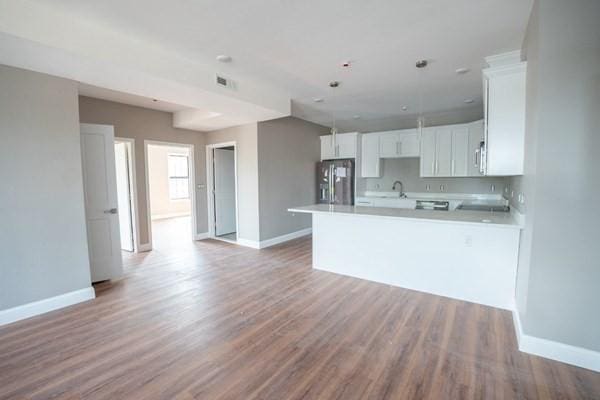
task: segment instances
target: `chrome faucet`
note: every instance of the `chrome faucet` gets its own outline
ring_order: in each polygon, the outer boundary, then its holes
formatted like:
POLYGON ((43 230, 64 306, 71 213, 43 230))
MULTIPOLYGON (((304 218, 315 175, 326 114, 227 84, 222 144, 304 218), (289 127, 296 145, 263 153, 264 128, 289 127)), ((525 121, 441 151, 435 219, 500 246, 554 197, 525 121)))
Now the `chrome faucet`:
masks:
POLYGON ((392 189, 393 191, 396 190, 396 184, 399 184, 400 186, 400 198, 402 198, 406 197, 405 193, 403 191, 403 185, 401 181, 395 181, 393 184, 392 189))

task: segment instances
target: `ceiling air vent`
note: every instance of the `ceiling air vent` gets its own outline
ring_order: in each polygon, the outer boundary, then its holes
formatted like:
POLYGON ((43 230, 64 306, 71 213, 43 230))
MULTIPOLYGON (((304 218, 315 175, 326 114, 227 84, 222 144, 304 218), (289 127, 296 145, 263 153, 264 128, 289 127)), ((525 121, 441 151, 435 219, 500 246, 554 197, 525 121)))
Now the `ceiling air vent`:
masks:
POLYGON ((216 75, 216 83, 218 86, 225 87, 230 89, 234 89, 235 87, 234 82, 228 78, 226 78, 220 75, 216 75))

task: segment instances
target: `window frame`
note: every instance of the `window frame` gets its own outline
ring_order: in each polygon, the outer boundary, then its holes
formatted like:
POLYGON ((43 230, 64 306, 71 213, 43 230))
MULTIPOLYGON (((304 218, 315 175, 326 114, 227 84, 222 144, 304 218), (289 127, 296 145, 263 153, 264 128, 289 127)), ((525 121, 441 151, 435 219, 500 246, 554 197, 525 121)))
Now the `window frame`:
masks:
POLYGON ((189 155, 185 154, 175 153, 167 153, 167 174, 169 185, 169 198, 171 201, 184 200, 188 200, 191 198, 190 195, 189 184, 190 186, 190 172, 189 155), (171 159, 176 157, 185 159, 186 169, 186 175, 171 175, 171 159), (181 197, 174 194, 172 190, 171 182, 177 182, 182 180, 185 180, 187 184, 187 192, 186 196, 181 197))

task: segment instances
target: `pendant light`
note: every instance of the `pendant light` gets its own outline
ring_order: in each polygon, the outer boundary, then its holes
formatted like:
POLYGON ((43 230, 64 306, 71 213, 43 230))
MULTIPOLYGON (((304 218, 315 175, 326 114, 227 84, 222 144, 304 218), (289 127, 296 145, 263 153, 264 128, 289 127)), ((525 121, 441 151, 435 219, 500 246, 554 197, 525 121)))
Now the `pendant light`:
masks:
POLYGON ((428 64, 428 60, 419 60, 416 62, 416 66, 419 71, 418 79, 419 95, 419 107, 417 123, 419 136, 423 135, 421 134, 424 127, 423 106, 423 79, 424 69, 428 64))
MULTIPOLYGON (((336 138, 338 131, 336 127, 336 120, 334 114, 332 110, 332 121, 333 119, 332 127, 330 131, 331 135, 331 144, 335 149, 336 142, 336 138)), ((329 83, 329 87, 333 89, 339 87, 340 83, 339 81, 333 81, 329 83)))

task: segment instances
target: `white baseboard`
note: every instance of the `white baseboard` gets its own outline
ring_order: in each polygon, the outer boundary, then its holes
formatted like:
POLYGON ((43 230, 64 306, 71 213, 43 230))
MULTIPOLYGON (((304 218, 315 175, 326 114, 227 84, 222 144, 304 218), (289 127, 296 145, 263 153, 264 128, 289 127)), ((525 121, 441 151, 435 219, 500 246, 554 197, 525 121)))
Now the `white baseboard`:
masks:
POLYGON ((533 336, 528 335, 523 332, 518 311, 513 311, 513 318, 519 349, 520 351, 569 364, 594 371, 600 372, 600 352, 573 346, 558 342, 533 336))
POLYGON ((143 243, 145 244, 140 244, 138 247, 138 253, 143 252, 147 252, 152 250, 152 244, 150 243, 143 243))
POLYGON ((252 248, 256 249, 260 249, 260 242, 252 240, 241 238, 237 238, 236 243, 237 244, 243 246, 252 248))
POLYGON ((301 230, 269 239, 261 241, 250 240, 242 238, 237 239, 236 243, 243 246, 252 248, 257 249, 262 249, 295 239, 304 236, 308 235, 312 233, 312 228, 307 228, 301 230))
POLYGON ((208 232, 204 232, 202 233, 198 233, 194 235, 194 240, 199 241, 199 240, 203 240, 209 238, 209 234, 208 232))
POLYGON ((78 290, 49 298, 29 303, 23 305, 0 311, 0 326, 38 315, 75 304, 96 298, 94 288, 90 286, 90 287, 78 290))
POLYGON ((259 242, 259 248, 264 248, 268 247, 288 241, 311 234, 312 232, 312 228, 306 228, 301 230, 290 233, 266 240, 259 242))

